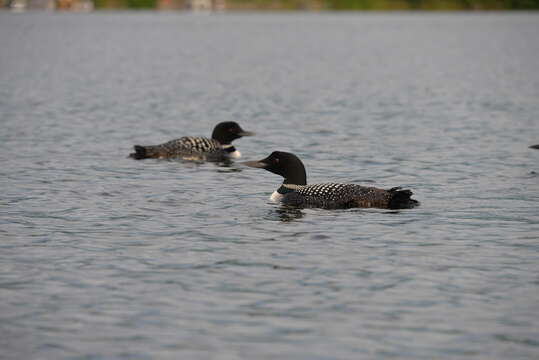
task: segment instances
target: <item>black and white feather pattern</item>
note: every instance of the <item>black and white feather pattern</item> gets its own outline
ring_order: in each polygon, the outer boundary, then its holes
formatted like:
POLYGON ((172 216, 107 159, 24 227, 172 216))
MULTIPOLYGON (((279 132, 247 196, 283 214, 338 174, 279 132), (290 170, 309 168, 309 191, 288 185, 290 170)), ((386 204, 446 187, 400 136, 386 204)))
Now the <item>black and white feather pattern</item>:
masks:
POLYGON ((161 145, 167 149, 169 153, 182 153, 186 152, 197 153, 207 153, 222 150, 222 145, 216 140, 204 137, 196 137, 186 136, 178 139, 172 140, 161 145))
POLYGON ((187 160, 220 161, 239 158, 242 154, 232 145, 232 141, 241 137, 254 135, 254 133, 243 130, 236 122, 230 121, 226 121, 217 124, 214 129, 210 138, 204 137, 186 136, 156 145, 134 145, 135 152, 128 156, 137 160, 151 158, 179 158, 187 160))
POLYGON ((323 183, 319 184, 315 184, 300 186, 297 187, 296 191, 300 194, 304 196, 314 196, 329 200, 336 200, 343 197, 347 196, 351 191, 354 185, 350 184, 334 183, 323 183))
POLYGON ((137 152, 144 151, 144 157, 165 158, 180 158, 190 160, 214 160, 218 161, 226 158, 226 152, 223 145, 222 145, 216 140, 203 137, 196 137, 186 136, 157 145, 140 147, 134 146, 137 152))
POLYGON ((304 165, 298 157, 290 152, 275 151, 262 160, 245 162, 244 164, 256 168, 262 168, 284 178, 282 185, 270 196, 271 201, 299 207, 310 207, 331 209, 360 207, 367 208, 371 207, 393 209, 409 208, 419 205, 418 201, 410 198, 413 193, 409 190, 396 187, 389 189, 384 189, 347 183, 336 183, 332 182, 307 185, 307 178, 304 165))
POLYGON ((367 207, 387 205, 397 188, 389 190, 384 190, 372 187, 366 187, 355 184, 333 183, 320 183, 322 184, 300 185, 282 185, 286 188, 293 191, 285 194, 282 200, 286 204, 298 206, 333 208, 343 208, 360 206, 367 207))

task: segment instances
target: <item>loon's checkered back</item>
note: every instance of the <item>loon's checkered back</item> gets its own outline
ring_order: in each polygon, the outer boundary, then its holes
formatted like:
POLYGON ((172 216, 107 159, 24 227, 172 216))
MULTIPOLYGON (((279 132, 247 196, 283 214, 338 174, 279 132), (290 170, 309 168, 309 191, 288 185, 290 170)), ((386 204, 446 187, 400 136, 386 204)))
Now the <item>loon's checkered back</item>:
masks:
POLYGON ((236 122, 223 122, 216 125, 212 134, 212 138, 202 137, 187 136, 176 139, 157 145, 149 145, 145 146, 137 145, 134 146, 135 152, 129 155, 134 159, 157 158, 180 158, 190 160, 203 160, 220 161, 231 158, 238 158, 240 154, 231 143, 234 140, 246 136, 254 135, 253 133, 243 130, 236 122))
POLYGON ((307 185, 304 165, 298 157, 291 153, 276 151, 266 158, 258 161, 251 161, 244 164, 252 167, 263 168, 284 178, 283 184, 272 195, 270 199, 289 205, 302 207, 337 208, 366 207, 388 208, 393 209, 414 207, 418 205, 417 201, 410 198, 413 193, 409 190, 404 190, 399 187, 388 189, 383 189, 352 184, 340 183, 324 183, 307 185))

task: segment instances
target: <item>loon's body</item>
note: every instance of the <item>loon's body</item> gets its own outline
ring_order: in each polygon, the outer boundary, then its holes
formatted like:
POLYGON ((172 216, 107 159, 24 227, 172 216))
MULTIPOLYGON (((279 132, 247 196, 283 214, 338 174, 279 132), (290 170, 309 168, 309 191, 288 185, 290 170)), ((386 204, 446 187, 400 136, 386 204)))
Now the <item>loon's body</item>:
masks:
POLYGON ((306 174, 304 166, 300 159, 293 154, 284 152, 274 152, 264 160, 247 162, 245 164, 252 167, 262 168, 284 177, 283 184, 272 195, 270 199, 288 205, 300 207, 313 207, 330 209, 359 207, 366 208, 370 207, 396 209, 413 207, 419 205, 418 201, 410 198, 413 193, 409 190, 402 190, 399 186, 388 190, 351 184, 336 183, 306 184, 306 174))
POLYGON ((238 158, 242 155, 231 143, 234 140, 246 136, 255 135, 251 132, 245 131, 235 122, 223 122, 216 125, 213 131, 212 138, 187 136, 172 140, 162 144, 145 146, 137 145, 134 146, 135 152, 129 155, 134 159, 157 158, 180 158, 186 160, 196 160, 219 161, 238 158))

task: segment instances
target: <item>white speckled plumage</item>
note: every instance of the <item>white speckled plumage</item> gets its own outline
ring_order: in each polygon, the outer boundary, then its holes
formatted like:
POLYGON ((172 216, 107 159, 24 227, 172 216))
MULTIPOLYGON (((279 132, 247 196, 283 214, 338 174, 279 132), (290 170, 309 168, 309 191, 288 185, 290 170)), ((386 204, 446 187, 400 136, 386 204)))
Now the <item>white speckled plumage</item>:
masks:
POLYGON ((407 208, 415 206, 419 203, 409 197, 413 194, 410 190, 404 190, 400 188, 383 189, 347 183, 323 183, 307 185, 304 165, 298 157, 290 153, 275 151, 263 160, 246 162, 245 164, 252 167, 265 169, 283 177, 284 181, 277 191, 272 193, 270 200, 288 205, 303 207, 315 207, 331 209, 358 207, 399 208, 407 208))
POLYGON ((253 133, 243 130, 236 122, 223 122, 216 125, 211 138, 201 137, 186 136, 157 145, 149 145, 147 146, 135 145, 135 152, 129 155, 134 159, 157 158, 179 158, 187 160, 204 160, 219 161, 229 159, 238 159, 242 154, 230 143, 236 139, 246 136, 254 135, 253 133))

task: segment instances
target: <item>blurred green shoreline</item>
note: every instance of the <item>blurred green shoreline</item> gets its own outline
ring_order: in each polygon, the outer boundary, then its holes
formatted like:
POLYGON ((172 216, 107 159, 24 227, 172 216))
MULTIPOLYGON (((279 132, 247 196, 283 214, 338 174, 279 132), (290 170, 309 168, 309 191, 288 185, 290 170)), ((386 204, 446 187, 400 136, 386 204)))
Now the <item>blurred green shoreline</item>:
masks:
POLYGON ((208 3, 216 7, 223 7, 228 10, 360 10, 364 11, 373 10, 497 10, 524 9, 539 9, 539 0, 223 0, 219 1, 211 0, 200 1, 194 0, 95 0, 95 8, 99 9, 104 8, 177 8, 204 7, 204 3, 208 3))
MULTIPOLYGON (((374 10, 429 10, 433 11, 452 10, 500 10, 523 9, 539 9, 539 0, 224 0, 220 1, 206 0, 205 2, 214 5, 219 2, 216 7, 223 6, 228 10, 359 10, 363 11, 374 10)), ((190 0, 95 0, 95 9, 109 8, 185 8, 196 7, 197 2, 203 6, 205 1, 190 0)))
POLYGON ((184 9, 218 11, 262 11, 266 10, 273 11, 301 10, 314 11, 461 11, 512 10, 522 10, 539 9, 539 0, 0 0, 0 5, 12 8, 44 8, 62 10, 125 9, 138 9, 179 10, 184 9))

